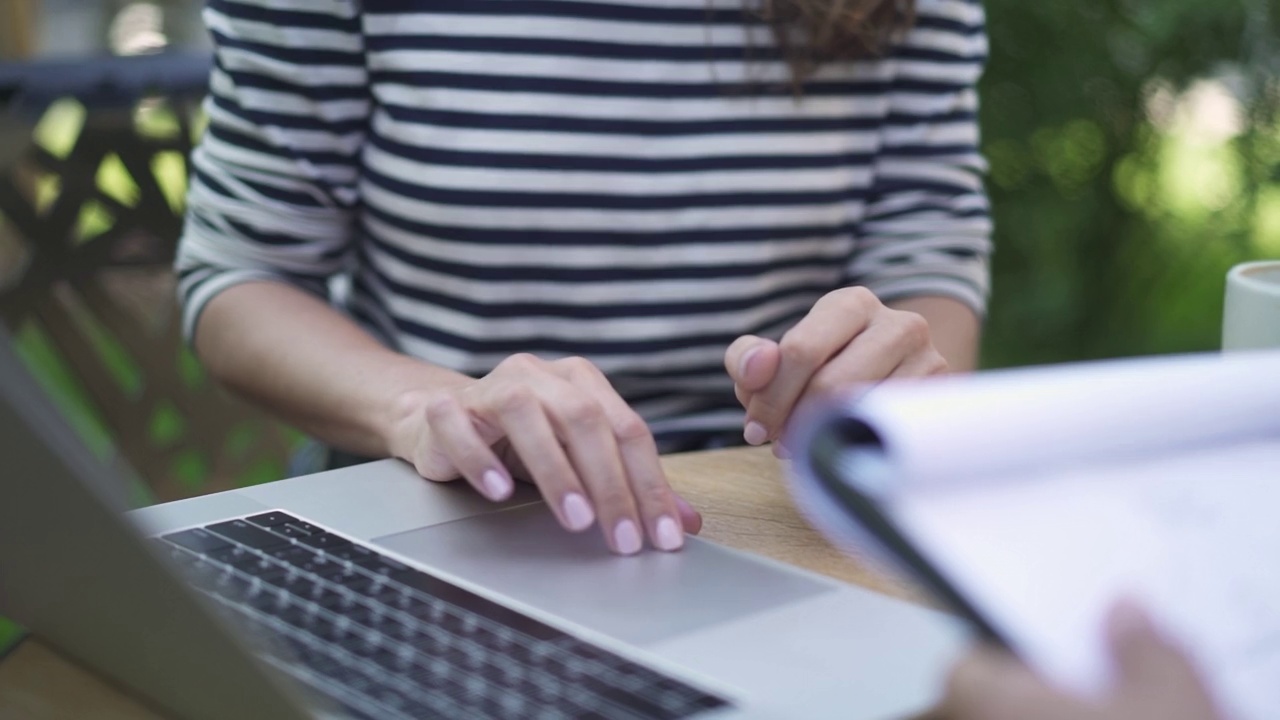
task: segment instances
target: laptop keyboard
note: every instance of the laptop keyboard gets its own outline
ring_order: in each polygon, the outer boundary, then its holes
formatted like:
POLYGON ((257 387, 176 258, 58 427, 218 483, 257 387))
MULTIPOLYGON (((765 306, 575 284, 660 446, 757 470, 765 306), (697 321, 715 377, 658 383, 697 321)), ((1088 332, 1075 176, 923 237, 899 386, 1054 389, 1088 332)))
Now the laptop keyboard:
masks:
POLYGON ((282 512, 271 512, 163 536, 162 547, 187 571, 192 583, 249 630, 247 637, 267 640, 255 648, 266 660, 361 718, 382 718, 678 719, 727 705, 725 701, 583 641, 547 625, 282 512))

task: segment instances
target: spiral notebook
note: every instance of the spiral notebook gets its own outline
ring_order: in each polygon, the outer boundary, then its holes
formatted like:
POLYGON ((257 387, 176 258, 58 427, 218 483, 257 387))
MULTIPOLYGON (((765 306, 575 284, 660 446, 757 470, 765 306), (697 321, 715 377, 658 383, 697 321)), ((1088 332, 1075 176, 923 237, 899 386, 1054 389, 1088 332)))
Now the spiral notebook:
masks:
POLYGON ((1112 677, 1101 628, 1112 603, 1123 596, 1144 604, 1163 628, 1187 648, 1232 716, 1254 720, 1280 717, 1280 352, 1258 352, 1235 355, 1192 355, 1003 371, 881 386, 811 411, 792 436, 794 493, 812 520, 835 540, 919 582, 993 641, 1004 644, 1047 678, 1065 689, 1088 695, 1103 692, 1112 677))

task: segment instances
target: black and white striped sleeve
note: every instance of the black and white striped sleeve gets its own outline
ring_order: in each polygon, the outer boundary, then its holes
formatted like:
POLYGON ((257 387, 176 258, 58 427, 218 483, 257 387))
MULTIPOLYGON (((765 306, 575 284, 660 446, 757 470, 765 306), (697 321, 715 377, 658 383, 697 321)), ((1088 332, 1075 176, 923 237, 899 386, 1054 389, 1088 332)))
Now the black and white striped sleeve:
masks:
POLYGON ((894 52, 895 73, 889 97, 889 110, 873 170, 875 178, 858 234, 858 244, 848 269, 850 283, 865 285, 885 301, 917 296, 942 296, 958 299, 983 317, 989 289, 989 260, 992 230, 989 204, 983 183, 986 165, 979 149, 977 84, 988 54, 984 12, 980 0, 920 0, 918 23, 894 52))
POLYGON ((177 259, 184 334, 192 340, 201 311, 215 295, 240 282, 266 279, 287 282, 326 298, 329 279, 343 268, 353 243, 359 153, 364 144, 371 103, 357 0, 210 0, 204 15, 214 41, 215 58, 207 104, 209 127, 194 154, 186 224, 177 259))

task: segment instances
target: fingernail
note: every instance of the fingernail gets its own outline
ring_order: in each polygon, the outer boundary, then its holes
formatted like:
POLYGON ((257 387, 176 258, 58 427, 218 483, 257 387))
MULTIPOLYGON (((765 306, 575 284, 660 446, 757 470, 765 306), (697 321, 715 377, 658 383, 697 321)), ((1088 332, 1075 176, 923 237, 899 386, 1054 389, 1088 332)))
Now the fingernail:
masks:
POLYGON ((748 375, 749 371, 749 367, 752 360, 759 355, 761 347, 757 345, 746 352, 740 361, 740 377, 744 377, 748 375))
POLYGON ((565 517, 569 524, 569 529, 575 531, 584 530, 594 522, 594 514, 590 506, 582 495, 575 493, 570 493, 563 499, 563 509, 565 517))
POLYGON ((657 546, 662 550, 673 551, 682 547, 684 540, 680 527, 674 519, 668 516, 663 516, 658 520, 655 531, 657 546))
POLYGON ((744 434, 744 438, 749 445, 756 446, 762 445, 768 438, 768 433, 764 426, 757 422, 753 421, 745 425, 744 434))
POLYGON ((483 487, 490 498, 496 500, 501 500, 506 498, 513 488, 510 480, 495 470, 490 470, 485 472, 482 478, 483 487))
POLYGON ((633 521, 626 519, 618 523, 614 532, 615 547, 618 552, 625 555, 631 555, 639 552, 642 546, 642 541, 636 525, 633 521))

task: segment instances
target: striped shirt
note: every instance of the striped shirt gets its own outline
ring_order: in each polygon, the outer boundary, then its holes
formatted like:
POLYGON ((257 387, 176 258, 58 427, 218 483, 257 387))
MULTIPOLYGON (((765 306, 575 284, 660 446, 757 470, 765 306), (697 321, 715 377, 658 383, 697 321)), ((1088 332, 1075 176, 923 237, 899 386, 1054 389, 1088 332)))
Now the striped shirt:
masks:
POLYGON ((332 300, 391 348, 477 377, 513 353, 586 357, 600 367, 661 439, 676 440, 741 427, 742 416, 722 364, 726 346, 743 333, 778 338, 823 295, 841 287, 864 284, 885 301, 917 295, 950 296, 984 312, 991 230, 978 144, 976 86, 988 50, 980 0, 918 0, 918 23, 881 58, 824 67, 796 95, 768 28, 743 10, 742 0, 210 0, 205 16, 216 46, 206 133, 193 157, 188 219, 177 262, 188 337, 209 298, 238 283, 258 279, 282 280, 332 300))

